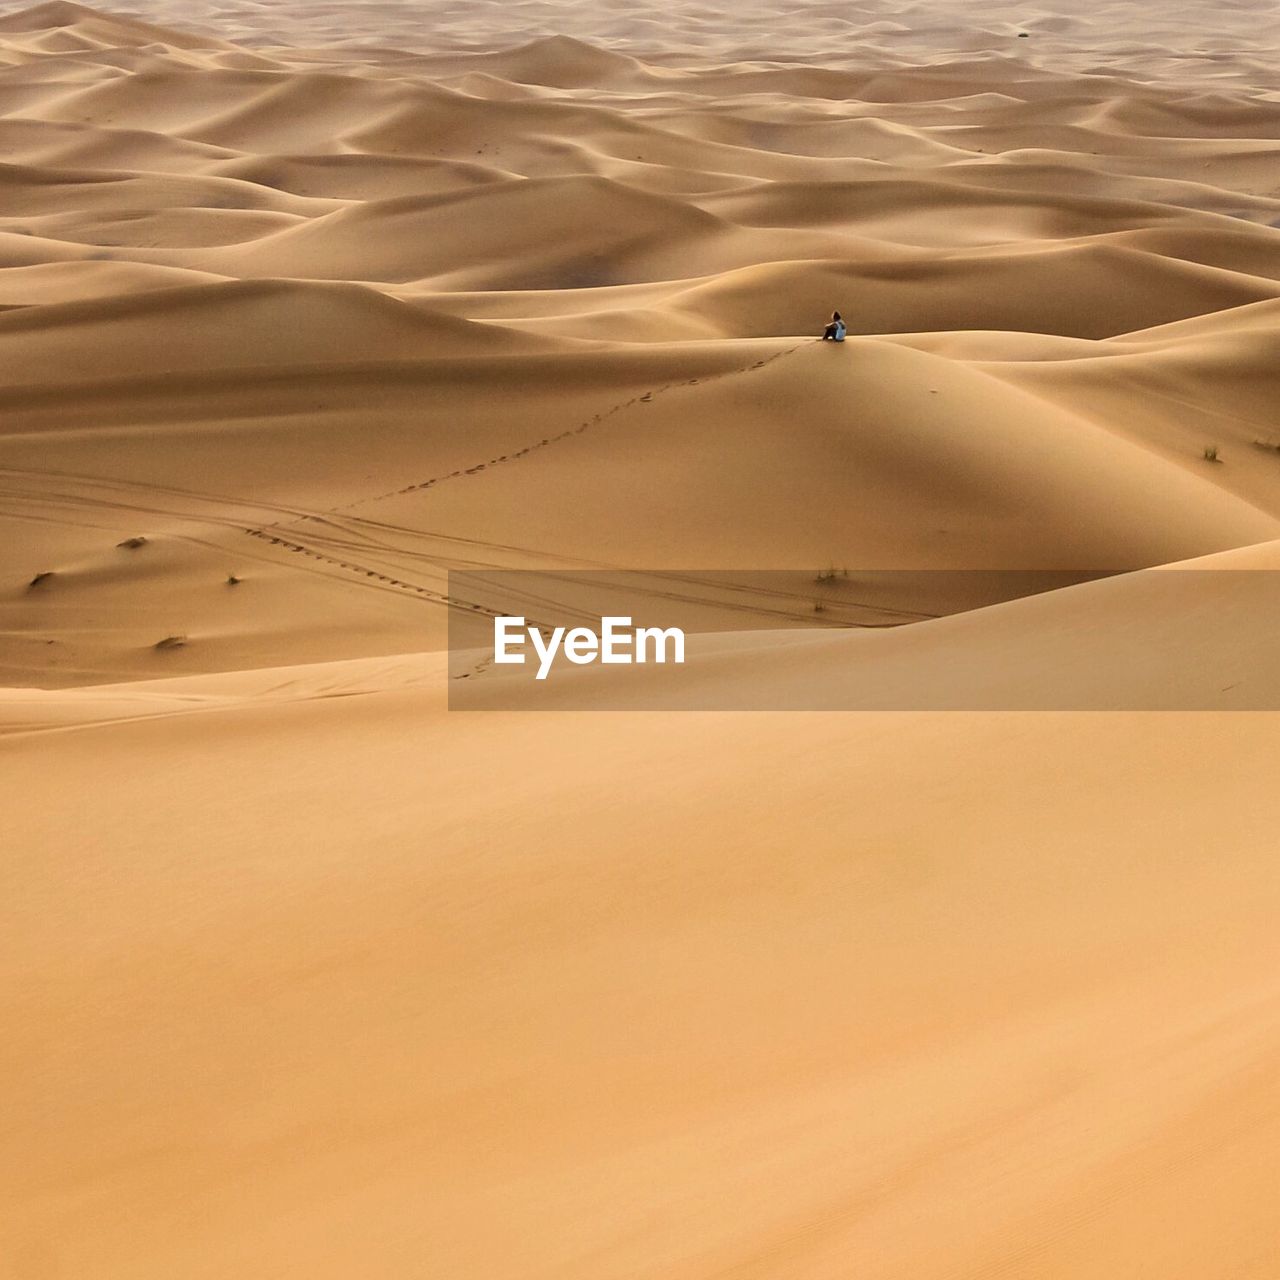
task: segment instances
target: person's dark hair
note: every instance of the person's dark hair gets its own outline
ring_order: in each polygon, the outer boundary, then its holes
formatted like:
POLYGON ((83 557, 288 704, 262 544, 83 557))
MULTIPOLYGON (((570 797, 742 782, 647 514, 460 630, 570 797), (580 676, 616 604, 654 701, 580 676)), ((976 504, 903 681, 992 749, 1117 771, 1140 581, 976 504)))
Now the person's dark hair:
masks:
POLYGON ((843 320, 839 312, 836 310, 833 314, 833 320, 838 321, 843 320))

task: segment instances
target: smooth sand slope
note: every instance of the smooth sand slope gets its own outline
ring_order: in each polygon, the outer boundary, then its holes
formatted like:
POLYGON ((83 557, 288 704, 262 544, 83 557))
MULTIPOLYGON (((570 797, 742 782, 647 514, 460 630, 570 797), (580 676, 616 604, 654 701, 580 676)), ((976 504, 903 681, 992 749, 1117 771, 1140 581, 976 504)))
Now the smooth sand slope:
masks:
MULTIPOLYGON (((1270 6, 983 6, 935 3, 584 6, 559 0, 308 5, 151 0, 129 18, 60 3, 0 7, 0 796, 3 824, 0 1275, 22 1280, 264 1276, 590 1280, 1275 1280, 1278 1245, 1275 723, 1276 684, 1271 625, 1240 593, 1280 568, 1280 107, 1270 6), (547 715, 449 712, 447 654, 451 569, 554 568, 567 599, 590 606, 588 570, 650 569, 718 634, 642 694, 588 673, 554 691, 547 715), (884 629, 893 608, 825 607, 818 577, 834 569, 1132 570, 1175 565, 1172 595, 1138 573, 996 604, 958 574, 933 596, 887 602, 939 617, 884 629), (607 713, 591 706, 830 705, 879 691, 887 705, 942 706, 967 680, 992 707, 1019 706, 1047 667, 1070 706, 1107 670, 1109 634, 1136 644, 1135 702, 1206 712, 607 713), (725 602, 724 572, 786 571, 787 590, 725 602), (851 324, 841 348, 814 339, 834 306, 851 324), (1246 657, 1220 668, 1220 638, 1246 657)), ((471 674, 479 703, 501 693, 482 659, 471 674)))
MULTIPOLYGON (((1269 1276, 1276 1266, 1276 1019, 1274 715, 919 715, 473 714, 445 712, 440 657, 354 662, 10 698, 24 728, 4 744, 14 854, 6 863, 5 971, 23 976, 6 1007, 5 1077, 13 1111, 5 1232, 21 1275, 456 1274, 492 1277, 888 1277, 1269 1276)), ((1115 581, 1081 588, 1059 613, 1063 645, 1101 587, 1103 617, 1143 626, 1147 603, 1115 581)), ((1041 597, 974 617, 955 659, 997 648, 1041 597)), ((850 665, 835 641, 804 665, 813 678, 840 681, 850 665)), ((1160 670, 1169 689, 1203 678, 1173 656, 1160 670)))

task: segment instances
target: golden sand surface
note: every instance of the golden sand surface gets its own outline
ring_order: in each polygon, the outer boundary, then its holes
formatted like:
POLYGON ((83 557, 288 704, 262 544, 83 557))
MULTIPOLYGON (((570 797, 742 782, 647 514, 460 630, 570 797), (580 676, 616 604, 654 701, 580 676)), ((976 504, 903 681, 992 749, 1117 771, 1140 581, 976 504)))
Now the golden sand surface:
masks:
MULTIPOLYGON (((1280 27, 1273 4, 747 3, 290 3, 154 0, 130 16, 59 2, 0 8, 0 1089, 0 1276, 7 1280, 277 1280, 1273 1280, 1280 1272, 1280 979, 1276 714, 1229 709, 1275 703, 1280 667, 1221 685, 1221 712, 450 712, 445 647, 450 569, 652 570, 709 591, 689 570, 1001 569, 1280 569, 1280 27), (850 325, 843 347, 816 340, 833 307, 850 325)), ((1170 706, 1218 678, 1196 645, 1240 625, 1229 574, 1202 573, 1172 615, 1139 574, 878 631, 816 631, 808 587, 678 677, 740 694, 771 673, 818 690, 866 678, 910 683, 923 660, 1015 679, 1002 657, 1030 636, 1074 688, 1104 627, 1142 637, 1170 706)))

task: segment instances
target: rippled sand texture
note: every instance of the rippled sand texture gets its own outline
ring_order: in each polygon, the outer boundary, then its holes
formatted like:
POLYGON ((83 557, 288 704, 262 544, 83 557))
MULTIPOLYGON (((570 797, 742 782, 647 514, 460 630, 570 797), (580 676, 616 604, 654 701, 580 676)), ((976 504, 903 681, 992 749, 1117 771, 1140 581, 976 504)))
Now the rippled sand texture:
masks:
POLYGON ((1232 575, 1196 575, 1184 616, 1158 611, 1140 579, 1118 578, 867 635, 854 627, 802 645, 767 628, 814 622, 815 577, 825 568, 1280 568, 1280 121, 1274 7, 925 5, 223 4, 155 1, 141 20, 61 4, 0 9, 0 490, 0 1020, 0 1275, 18 1280, 223 1280, 227 1277, 532 1280, 1273 1280, 1278 1273, 1276 722, 1273 714, 461 715, 444 709, 450 567, 667 570, 696 599, 699 569, 794 570, 795 594, 739 613, 764 634, 691 665, 688 680, 754 693, 763 654, 815 689, 909 670, 913 653, 1001 673, 999 653, 1029 636, 1077 681, 1105 627, 1145 639, 1156 684, 1252 706, 1276 677, 1207 671, 1183 640, 1233 626, 1232 575), (842 348, 814 339, 834 306, 852 331, 842 348))

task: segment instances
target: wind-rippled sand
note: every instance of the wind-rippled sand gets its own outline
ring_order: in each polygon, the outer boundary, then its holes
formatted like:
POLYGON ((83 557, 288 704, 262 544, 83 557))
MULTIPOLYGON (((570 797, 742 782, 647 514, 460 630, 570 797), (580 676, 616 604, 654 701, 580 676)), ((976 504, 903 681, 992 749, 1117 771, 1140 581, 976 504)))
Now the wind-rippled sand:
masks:
MULTIPOLYGON (((0 796, 3 807, 0 1275, 22 1280, 258 1276, 600 1280, 1275 1279, 1279 1173, 1275 719, 1276 675, 1219 681, 1182 641, 1234 625, 1230 586, 1198 574, 1184 620, 1156 610, 1140 574, 877 633, 876 658, 898 676, 917 649, 977 663, 1029 636, 1058 649, 1065 684, 1083 678, 1100 628, 1141 637, 1172 707, 1219 689, 1223 713, 473 714, 445 710, 449 568, 652 569, 696 602, 707 570, 793 570, 795 591, 741 611, 744 627, 811 626, 826 569, 1280 569, 1280 105, 1271 7, 922 5, 228 4, 157 2, 130 18, 63 4, 0 8, 0 796), (833 307, 850 323, 843 348, 814 340, 833 307)), ((847 633, 773 653, 790 680, 838 690, 869 653, 853 599, 847 633)), ((687 679, 754 691, 772 640, 691 664, 687 679)))

